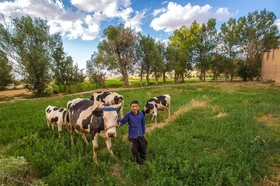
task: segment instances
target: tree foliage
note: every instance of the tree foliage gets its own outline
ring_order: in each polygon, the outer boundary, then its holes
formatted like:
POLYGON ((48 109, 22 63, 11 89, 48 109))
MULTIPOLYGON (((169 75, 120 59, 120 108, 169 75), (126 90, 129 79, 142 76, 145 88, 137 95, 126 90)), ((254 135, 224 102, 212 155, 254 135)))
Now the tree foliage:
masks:
POLYGON ((61 85, 70 85, 71 83, 75 83, 74 71, 74 68, 73 61, 72 57, 67 55, 64 51, 62 40, 60 35, 56 35, 54 39, 54 50, 52 54, 53 59, 51 67, 53 75, 54 82, 61 88, 61 85))
POLYGON ((206 75, 206 73, 210 68, 213 61, 213 57, 216 53, 217 39, 216 20, 214 19, 209 19, 207 23, 202 24, 202 28, 200 33, 199 31, 194 51, 194 56, 193 58, 195 62, 195 65, 196 69, 200 70, 200 79, 201 81, 205 81, 206 75))
POLYGON ((239 64, 239 68, 238 72, 239 76, 243 78, 243 80, 252 80, 260 74, 261 64, 261 55, 265 50, 276 47, 278 44, 278 31, 277 27, 274 23, 276 19, 276 15, 272 12, 268 12, 265 8, 264 10, 260 12, 256 11, 249 13, 247 17, 243 17, 239 18, 238 23, 240 34, 240 44, 242 56, 243 61, 239 64))
POLYGON ((202 31, 202 27, 196 22, 193 22, 191 26, 190 27, 184 26, 181 27, 181 28, 174 31, 174 35, 169 38, 170 40, 170 44, 174 47, 176 48, 178 55, 178 59, 175 64, 174 68, 175 74, 175 82, 184 82, 185 74, 186 70, 191 70, 192 68, 192 53, 198 38, 198 33, 202 31))
POLYGON ((240 40, 239 29, 237 22, 234 18, 230 18, 227 23, 223 23, 221 26, 221 31, 219 34, 219 41, 221 48, 221 54, 222 56, 219 57, 225 60, 221 60, 222 64, 217 65, 221 67, 219 73, 224 73, 226 81, 229 74, 231 81, 232 81, 235 74, 235 70, 237 66, 238 57, 239 51, 239 46, 240 40))
POLYGON ((54 42, 54 35, 49 34, 49 27, 46 21, 38 18, 33 19, 27 15, 26 17, 17 18, 13 20, 13 26, 10 30, 1 25, 0 29, 1 45, 1 49, 5 51, 8 55, 16 61, 17 69, 26 82, 27 84, 27 88, 31 90, 36 94, 41 94, 45 92, 46 87, 50 80, 50 71, 54 42))
MULTIPOLYGON (((98 54, 100 53, 94 52, 96 53, 92 54, 91 59, 86 62, 87 76, 90 78, 88 79, 92 82, 94 82, 100 87, 105 87, 106 72, 108 72, 107 70, 106 59, 104 62, 104 59, 98 54)), ((107 57, 109 57, 108 55, 107 57)))
POLYGON ((108 64, 106 65, 108 65, 110 69, 117 69, 121 74, 123 78, 125 86, 129 86, 130 85, 128 77, 128 73, 135 63, 135 54, 136 40, 136 36, 129 28, 125 28, 121 25, 117 26, 111 26, 107 27, 104 31, 104 38, 102 42, 98 45, 98 49, 99 53, 103 57, 107 59, 116 59, 114 60, 110 60, 108 64))
POLYGON ((0 51, 0 89, 5 89, 11 82, 12 84, 12 67, 9 63, 8 59, 6 55, 3 51, 0 51))
POLYGON ((144 35, 140 36, 139 43, 137 47, 136 54, 138 63, 140 70, 140 75, 142 80, 142 74, 145 73, 146 75, 146 85, 149 85, 149 78, 152 72, 156 67, 156 63, 158 57, 156 44, 154 39, 148 35, 149 36, 142 36, 144 35))

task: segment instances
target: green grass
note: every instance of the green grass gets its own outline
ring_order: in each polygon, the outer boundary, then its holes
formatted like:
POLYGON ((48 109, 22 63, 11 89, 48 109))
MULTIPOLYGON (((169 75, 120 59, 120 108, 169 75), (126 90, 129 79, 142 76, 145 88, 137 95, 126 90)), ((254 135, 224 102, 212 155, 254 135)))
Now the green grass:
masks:
MULTIPOLYGON (((21 158, 29 163, 20 164, 22 169, 9 170, 0 169, 0 184, 14 184, 18 181, 11 180, 8 174, 12 172, 11 177, 28 182, 52 185, 249 185, 262 184, 265 176, 272 180, 276 177, 275 170, 279 169, 280 159, 279 123, 280 119, 280 88, 265 84, 218 83, 210 82, 207 83, 187 83, 183 84, 147 87, 141 87, 133 90, 125 89, 117 92, 125 97, 125 112, 129 111, 129 103, 134 99, 139 100, 141 109, 149 98, 167 93, 171 95, 171 112, 178 117, 171 120, 165 127, 155 129, 147 134, 148 144, 147 160, 139 171, 136 167, 131 157, 130 144, 123 138, 127 131, 126 125, 119 129, 117 138, 113 139, 113 150, 119 161, 111 158, 105 147, 104 140, 100 138, 99 143, 100 148, 98 152, 100 163, 97 167, 92 161, 92 145, 85 146, 79 136, 75 135, 75 147, 71 148, 69 135, 64 128, 62 138, 58 139, 57 131, 51 131, 47 128, 44 111, 48 104, 66 108, 66 102, 76 97, 90 98, 90 93, 77 96, 73 95, 34 99, 0 104, 0 163, 10 159, 13 166, 21 158), (202 106, 190 107, 194 101, 203 102, 202 106), (260 136, 266 143, 254 140, 256 136, 260 136), (178 113, 182 108, 189 108, 186 112, 178 113)), ((166 121, 166 112, 159 112, 158 123, 166 121)), ((147 128, 154 124, 150 123, 151 116, 147 115, 147 128)))

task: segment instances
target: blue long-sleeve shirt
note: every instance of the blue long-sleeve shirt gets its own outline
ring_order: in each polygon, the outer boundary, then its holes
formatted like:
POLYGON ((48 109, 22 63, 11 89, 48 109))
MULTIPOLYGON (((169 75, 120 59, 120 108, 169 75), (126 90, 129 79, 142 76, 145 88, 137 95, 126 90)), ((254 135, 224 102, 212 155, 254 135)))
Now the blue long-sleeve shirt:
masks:
POLYGON ((144 114, 142 112, 138 111, 139 112, 135 115, 132 111, 130 111, 122 118, 124 119, 119 120, 119 122, 120 126, 121 126, 128 122, 129 128, 128 135, 130 138, 134 138, 135 139, 139 137, 137 136, 144 136, 146 130, 145 119, 144 114))

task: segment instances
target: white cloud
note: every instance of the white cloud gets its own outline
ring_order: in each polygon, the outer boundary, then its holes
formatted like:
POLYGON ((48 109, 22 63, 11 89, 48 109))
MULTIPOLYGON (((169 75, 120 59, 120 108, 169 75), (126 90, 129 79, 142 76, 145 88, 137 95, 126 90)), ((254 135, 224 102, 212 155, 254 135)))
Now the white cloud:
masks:
POLYGON ((115 17, 115 16, 120 14, 122 11, 130 6, 130 0, 87 0, 71 0, 72 5, 78 8, 79 10, 87 12, 99 12, 105 15, 109 18, 115 17))
POLYGON ((5 22, 10 22, 14 18, 28 15, 32 17, 39 17, 47 20, 50 27, 50 32, 53 33, 60 32, 65 37, 69 39, 75 39, 80 38, 84 40, 92 40, 98 37, 101 29, 100 26, 102 22, 107 19, 112 19, 116 18, 121 19, 126 23, 129 19, 131 25, 137 30, 141 30, 140 25, 143 17, 142 13, 136 12, 134 17, 130 18, 132 13, 135 11, 130 7, 131 3, 130 0, 71 0, 71 2, 74 7, 65 7, 62 0, 17 0, 13 1, 8 1, 0 2, 0 23, 3 24, 3 20, 1 14, 5 17, 5 22))
POLYGON ((171 32, 175 29, 177 29, 183 25, 190 25, 195 21, 196 21, 201 24, 207 22, 210 18, 214 18, 218 20, 216 21, 221 21, 229 19, 232 15, 228 10, 227 8, 218 8, 217 10, 213 10, 213 9, 210 5, 206 4, 205 6, 192 6, 189 2, 186 6, 182 6, 178 4, 173 2, 169 2, 167 6, 167 8, 166 12, 162 14, 158 17, 152 20, 150 26, 157 31, 159 30, 163 30, 167 32, 171 32))
POLYGON ((275 25, 279 28, 277 29, 280 30, 280 19, 278 19, 275 21, 275 25))
POLYGON ((125 27, 128 27, 135 30, 137 32, 138 32, 142 31, 141 26, 140 28, 141 22, 141 21, 145 16, 145 11, 141 12, 136 11, 135 16, 131 18, 125 22, 125 27))
POLYGON ((162 13, 166 12, 166 8, 162 7, 164 8, 156 9, 154 10, 152 14, 153 14, 154 17, 161 13, 162 13))

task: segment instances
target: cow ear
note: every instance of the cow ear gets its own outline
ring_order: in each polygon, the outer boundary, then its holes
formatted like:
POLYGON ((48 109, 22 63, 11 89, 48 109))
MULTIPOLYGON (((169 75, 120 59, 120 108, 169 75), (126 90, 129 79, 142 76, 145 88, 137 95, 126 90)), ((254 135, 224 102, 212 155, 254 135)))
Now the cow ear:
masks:
POLYGON ((96 108, 93 112, 92 110, 92 114, 97 117, 99 117, 103 115, 103 110, 98 108, 96 108))

